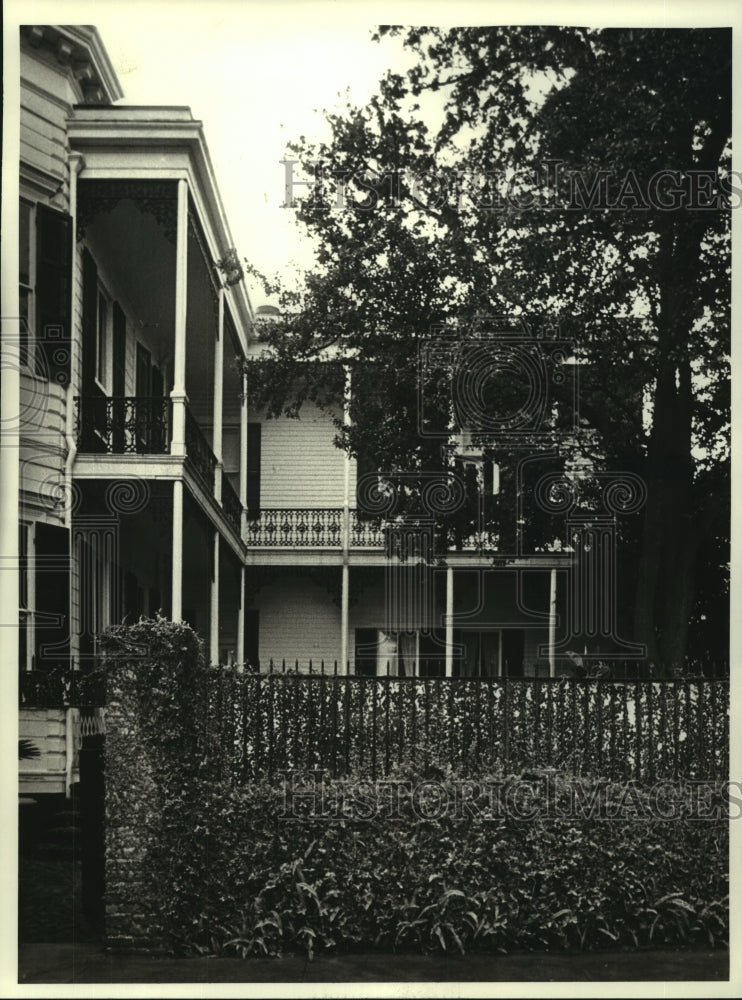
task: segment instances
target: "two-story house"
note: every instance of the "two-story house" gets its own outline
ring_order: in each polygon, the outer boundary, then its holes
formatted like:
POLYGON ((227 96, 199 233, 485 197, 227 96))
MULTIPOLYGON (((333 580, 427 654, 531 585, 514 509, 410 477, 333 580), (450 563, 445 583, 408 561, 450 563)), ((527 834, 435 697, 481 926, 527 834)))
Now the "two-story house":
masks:
MULTIPOLYGON (((201 126, 184 107, 137 107, 120 104, 121 88, 95 28, 31 25, 21 29, 21 136, 19 186, 18 304, 21 321, 15 376, 20 403, 18 509, 3 510, 4 519, 18 520, 18 656, 21 672, 21 735, 42 744, 42 757, 22 762, 22 789, 32 793, 70 790, 82 725, 71 712, 51 711, 41 720, 32 713, 39 677, 59 667, 84 671, 96 662, 98 634, 110 624, 157 613, 190 623, 201 633, 210 662, 248 663, 254 668, 429 676, 531 676, 553 672, 565 613, 573 546, 533 552, 505 541, 482 513, 500 488, 496 466, 463 437, 450 471, 422 485, 420 509, 402 514, 392 489, 336 446, 332 415, 309 403, 297 418, 270 418, 250 401, 249 362, 263 352, 201 126), (440 531, 467 495, 467 526, 440 531)), ((352 419, 352 373, 350 368, 342 420, 352 419)))

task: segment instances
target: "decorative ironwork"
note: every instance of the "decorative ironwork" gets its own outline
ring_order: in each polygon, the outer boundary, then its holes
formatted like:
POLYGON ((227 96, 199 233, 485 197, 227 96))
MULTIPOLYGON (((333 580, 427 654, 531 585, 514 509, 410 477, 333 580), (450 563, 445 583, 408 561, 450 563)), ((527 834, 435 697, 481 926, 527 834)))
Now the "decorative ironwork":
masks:
POLYGON ((175 245, 177 229, 177 181, 137 180, 81 180, 78 185, 76 238, 79 242, 84 237, 86 229, 98 214, 111 212, 123 200, 133 201, 139 211, 153 215, 161 227, 167 240, 175 245))
POLYGON ((360 518, 354 509, 351 513, 350 532, 350 544, 352 548, 371 548, 376 549, 385 547, 386 539, 385 523, 380 519, 371 519, 367 517, 360 518))
MULTIPOLYGON (((263 508, 259 517, 247 523, 247 544, 254 548, 340 548, 342 544, 343 512, 341 508, 327 509, 267 509, 263 508)), ((388 555, 401 555, 391 544, 396 524, 394 519, 360 517, 356 510, 350 510, 350 549, 385 550, 388 555)), ((498 551, 498 534, 491 532, 479 532, 465 539, 457 539, 456 548, 460 551, 480 554, 498 551)), ((449 538, 447 550, 453 550, 453 540, 449 538)))
POLYGON ((171 425, 171 405, 168 397, 86 397, 75 397, 77 416, 77 445, 79 451, 85 453, 135 454, 164 454, 169 452, 171 425))
POLYGON ((188 408, 185 410, 185 432, 186 454, 194 470, 209 491, 213 491, 215 478, 215 472, 217 461, 199 425, 188 408))
POLYGON ((340 548, 342 540, 343 509, 268 509, 262 508, 259 518, 247 522, 247 545, 258 548, 340 548))
POLYGON ((241 533, 241 517, 243 508, 238 495, 231 483, 226 473, 222 470, 222 506, 226 517, 233 526, 238 535, 241 533))

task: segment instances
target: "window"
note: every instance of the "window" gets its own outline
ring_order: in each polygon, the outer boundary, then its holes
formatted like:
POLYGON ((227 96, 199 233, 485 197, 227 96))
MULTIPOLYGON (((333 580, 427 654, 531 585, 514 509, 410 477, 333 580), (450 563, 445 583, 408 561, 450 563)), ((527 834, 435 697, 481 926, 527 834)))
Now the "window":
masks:
POLYGON ((260 517, 261 489, 261 423, 248 423, 247 453, 247 518, 252 519, 260 517))
POLYGON ((111 312, 110 303, 107 295, 103 289, 99 287, 97 306, 96 347, 96 365, 95 370, 96 380, 101 388, 106 391, 108 384, 109 346, 110 334, 110 322, 111 312))
POLYGON ((419 660, 418 633, 387 632, 377 628, 355 628, 355 673, 360 676, 415 676, 419 673, 418 664, 419 660))
POLYGON ((32 570, 31 559, 33 550, 32 539, 32 525, 23 522, 19 524, 19 667, 21 671, 33 669, 34 625, 32 608, 34 601, 33 591, 34 587, 34 578, 32 570))
POLYGON ((33 269, 34 215, 34 206, 21 198, 19 217, 19 291, 20 331, 21 340, 20 349, 21 355, 20 362, 25 368, 30 366, 33 349, 33 269))

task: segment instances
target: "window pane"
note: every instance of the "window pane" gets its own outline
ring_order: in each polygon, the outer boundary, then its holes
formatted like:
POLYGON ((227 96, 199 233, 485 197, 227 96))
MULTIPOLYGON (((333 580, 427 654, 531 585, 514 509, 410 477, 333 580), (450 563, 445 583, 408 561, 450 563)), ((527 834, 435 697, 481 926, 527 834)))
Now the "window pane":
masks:
POLYGON ((105 384, 106 366, 106 344, 107 322, 107 303, 105 297, 99 293, 98 304, 98 327, 97 350, 97 376, 98 380, 101 384, 105 384))
POLYGON ((29 360, 30 306, 30 291, 22 285, 19 290, 20 337, 20 365, 26 368, 29 367, 29 360))
POLYGON ((30 284, 30 279, 31 271, 30 266, 31 258, 30 254, 31 242, 31 206, 26 202, 20 201, 20 217, 19 221, 20 235, 19 262, 19 281, 24 284, 30 284))

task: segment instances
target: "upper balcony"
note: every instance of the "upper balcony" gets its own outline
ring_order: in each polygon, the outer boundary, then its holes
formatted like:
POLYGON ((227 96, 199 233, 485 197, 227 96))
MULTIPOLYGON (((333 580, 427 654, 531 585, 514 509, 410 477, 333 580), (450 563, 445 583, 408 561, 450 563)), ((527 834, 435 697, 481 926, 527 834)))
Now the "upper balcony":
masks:
POLYGON ((342 551, 347 543, 348 550, 378 552, 387 556, 410 554, 410 546, 415 546, 417 552, 424 543, 440 554, 447 552, 465 552, 481 555, 498 553, 499 537, 495 531, 484 530, 463 535, 452 527, 440 524, 433 533, 419 524, 392 519, 369 518, 361 515, 356 509, 349 509, 347 527, 343 508, 270 508, 248 517, 245 539, 248 549, 265 551, 290 550, 342 551))
MULTIPOLYGON (((92 397, 75 397, 76 413, 76 435, 78 452, 82 454, 96 454, 142 456, 160 456, 171 454, 172 428, 172 403, 168 397, 92 397)), ((206 435, 188 407, 186 407, 185 432, 185 460, 200 484, 210 496, 219 495, 224 515, 239 536, 241 529, 242 504, 227 474, 222 469, 219 490, 217 480, 218 462, 206 435)))

